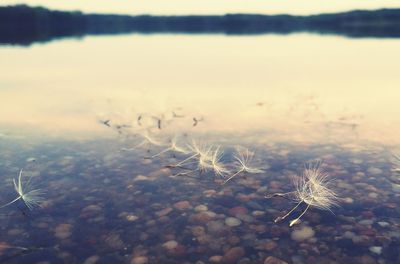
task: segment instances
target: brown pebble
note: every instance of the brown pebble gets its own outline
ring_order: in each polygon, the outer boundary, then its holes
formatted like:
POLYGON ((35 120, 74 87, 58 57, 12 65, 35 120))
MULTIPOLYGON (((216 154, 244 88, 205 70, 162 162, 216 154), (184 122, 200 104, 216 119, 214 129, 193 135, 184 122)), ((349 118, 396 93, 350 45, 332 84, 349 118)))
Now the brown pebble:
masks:
POLYGON ((287 262, 280 259, 276 258, 272 256, 270 256, 266 258, 264 262, 264 264, 288 264, 287 262))
POLYGON ((187 201, 182 201, 175 203, 174 206, 176 209, 181 210, 186 210, 191 208, 191 206, 189 202, 187 201))
POLYGON ((228 264, 233 264, 235 263, 241 258, 245 255, 245 250, 241 247, 233 247, 226 252, 222 258, 221 263, 228 264))

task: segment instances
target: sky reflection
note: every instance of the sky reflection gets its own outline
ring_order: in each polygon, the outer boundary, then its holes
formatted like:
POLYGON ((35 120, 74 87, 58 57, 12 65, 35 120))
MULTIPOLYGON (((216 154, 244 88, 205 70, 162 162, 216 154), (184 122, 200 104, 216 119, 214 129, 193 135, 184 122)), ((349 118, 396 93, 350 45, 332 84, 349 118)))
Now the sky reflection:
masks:
POLYGON ((399 40, 349 39, 340 37, 295 34, 287 36, 268 35, 245 37, 238 36, 136 35, 86 38, 82 40, 68 40, 33 46, 29 48, 0 47, 0 95, 2 99, 2 110, 0 114, 0 133, 8 135, 23 131, 40 131, 45 134, 55 136, 97 136, 112 135, 97 121, 103 117, 135 124, 138 115, 155 116, 169 115, 178 109, 186 117, 170 127, 169 132, 180 129, 191 132, 217 132, 240 133, 247 131, 267 131, 279 138, 294 140, 316 140, 353 138, 399 144, 400 111, 398 107, 400 78, 398 71, 400 64, 399 40), (193 117, 204 117, 204 122, 193 128, 193 117))

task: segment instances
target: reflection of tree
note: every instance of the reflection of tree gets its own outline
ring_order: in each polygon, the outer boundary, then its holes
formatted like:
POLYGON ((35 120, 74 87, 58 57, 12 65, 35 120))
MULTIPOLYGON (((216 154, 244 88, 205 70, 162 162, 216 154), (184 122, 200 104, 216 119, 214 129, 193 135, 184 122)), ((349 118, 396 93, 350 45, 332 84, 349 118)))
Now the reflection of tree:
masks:
POLYGON ((391 9, 372 11, 355 11, 343 13, 306 16, 274 15, 276 16, 235 14, 220 16, 153 16, 93 15, 88 15, 77 12, 69 12, 53 11, 39 7, 31 7, 23 5, 0 7, 0 43, 19 44, 29 44, 35 41, 48 41, 55 38, 70 36, 80 36, 88 34, 113 34, 134 32, 145 33, 160 33, 164 32, 181 33, 213 33, 236 34, 252 34, 273 33, 284 34, 301 31, 307 31, 323 33, 339 34, 354 37, 400 37, 400 9, 391 9))

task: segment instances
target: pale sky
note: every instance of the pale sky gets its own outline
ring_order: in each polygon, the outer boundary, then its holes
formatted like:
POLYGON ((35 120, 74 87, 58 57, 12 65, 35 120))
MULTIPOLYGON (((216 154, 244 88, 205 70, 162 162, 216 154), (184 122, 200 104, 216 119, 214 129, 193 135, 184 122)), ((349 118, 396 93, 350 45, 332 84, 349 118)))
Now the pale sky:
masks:
POLYGON ((251 13, 274 14, 284 13, 297 14, 304 14, 327 13, 358 9, 400 8, 400 0, 336 0, 332 1, 312 0, 213 0, 24 0, 1 0, 0 5, 26 4, 34 6, 45 6, 53 9, 68 10, 80 10, 85 12, 106 13, 135 14, 177 14, 214 14, 237 13, 251 13))

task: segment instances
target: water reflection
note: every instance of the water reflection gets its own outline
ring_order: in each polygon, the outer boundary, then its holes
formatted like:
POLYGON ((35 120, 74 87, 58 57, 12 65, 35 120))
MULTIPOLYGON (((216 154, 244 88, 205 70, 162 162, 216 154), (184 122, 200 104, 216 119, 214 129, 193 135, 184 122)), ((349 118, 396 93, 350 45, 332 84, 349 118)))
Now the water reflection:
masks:
POLYGON ((4 48, 0 49, 0 59, 5 62, 0 67, 2 86, 1 94, 3 109, 0 118, 4 133, 8 132, 7 127, 13 126, 44 130, 56 134, 77 133, 104 134, 104 130, 94 121, 108 114, 119 116, 133 122, 140 113, 157 116, 168 114, 178 108, 190 119, 186 124, 191 127, 193 117, 205 117, 205 123, 196 129, 231 131, 270 129, 291 133, 309 128, 309 132, 326 127, 335 130, 357 130, 361 138, 394 140, 399 128, 397 103, 399 98, 398 87, 398 40, 356 40, 300 34, 291 36, 227 37, 219 36, 145 36, 103 37, 34 46, 30 49, 4 48))

